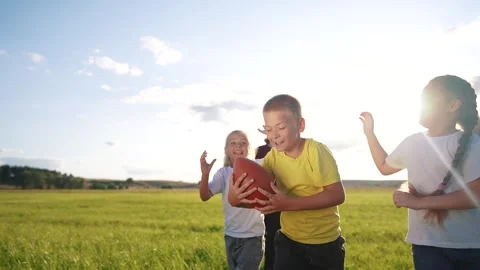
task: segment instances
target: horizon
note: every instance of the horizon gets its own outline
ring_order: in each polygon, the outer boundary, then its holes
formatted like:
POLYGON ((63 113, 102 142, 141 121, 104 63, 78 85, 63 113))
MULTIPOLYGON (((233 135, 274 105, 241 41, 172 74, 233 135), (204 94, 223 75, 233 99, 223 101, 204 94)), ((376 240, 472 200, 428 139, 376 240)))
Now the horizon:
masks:
MULTIPOLYGON (((80 175, 72 175, 75 177, 79 177, 85 180, 86 181, 108 181, 117 182, 126 181, 131 178, 135 183, 135 181, 146 182, 178 182, 190 184, 194 184, 199 182, 201 180, 191 182, 191 181, 180 180, 176 179, 134 179, 133 177, 129 177, 125 179, 103 178, 90 178, 84 177, 80 175)), ((341 181, 363 181, 381 182, 383 181, 390 182, 399 181, 397 182, 403 181, 407 181, 404 179, 398 179, 392 178, 394 179, 341 179, 341 181)), ((66 173, 61 171, 57 171, 53 170, 55 172, 57 172, 61 174, 68 174, 66 173)), ((28 168, 43 170, 43 168, 31 167, 28 168)), ((2 164, 4 165, 0 165, 1 166, 5 165, 12 166, 7 164, 2 164)))
POLYGON ((263 144, 264 136, 257 131, 263 124, 261 107, 272 96, 282 92, 299 98, 306 122, 304 136, 323 142, 330 148, 338 164, 341 177, 347 179, 393 180, 407 178, 406 170, 387 177, 378 172, 372 159, 358 117, 363 110, 374 114, 376 134, 387 152, 391 152, 407 135, 424 130, 417 122, 421 89, 436 75, 455 74, 469 81, 478 92, 480 88, 479 54, 480 36, 480 2, 471 0, 457 1, 407 1, 399 3, 357 2, 298 2, 246 1, 238 3, 143 1, 133 5, 90 1, 34 3, 7 1, 0 3, 0 94, 0 119, 4 133, 0 131, 0 164, 37 166, 84 178, 135 179, 174 179, 194 183, 200 175, 199 157, 205 149, 209 154, 207 160, 217 159, 212 174, 221 166, 225 136, 232 130, 241 129, 247 133, 251 141, 250 158, 256 147, 263 144))

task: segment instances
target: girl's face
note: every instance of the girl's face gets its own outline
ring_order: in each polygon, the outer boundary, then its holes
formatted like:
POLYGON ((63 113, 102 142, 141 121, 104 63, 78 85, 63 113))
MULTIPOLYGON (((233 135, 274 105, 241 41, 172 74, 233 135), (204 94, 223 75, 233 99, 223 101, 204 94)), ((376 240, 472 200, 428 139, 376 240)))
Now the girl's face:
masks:
POLYGON ((248 152, 249 144, 247 137, 243 134, 238 132, 234 132, 229 135, 227 139, 227 144, 225 148, 225 153, 231 161, 233 165, 234 161, 238 157, 246 157, 248 156, 248 152))
POLYGON ((437 126, 441 125, 445 125, 445 123, 456 123, 457 113, 460 104, 458 100, 448 99, 443 91, 437 91, 434 89, 430 89, 426 88, 423 92, 421 96, 420 124, 427 129, 431 129, 437 126))

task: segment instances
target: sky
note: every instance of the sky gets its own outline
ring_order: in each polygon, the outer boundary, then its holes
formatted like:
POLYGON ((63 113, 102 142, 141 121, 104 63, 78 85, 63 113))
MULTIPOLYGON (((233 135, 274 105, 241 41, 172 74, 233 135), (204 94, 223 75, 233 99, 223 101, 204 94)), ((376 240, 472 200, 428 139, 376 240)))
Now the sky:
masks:
POLYGON ((468 1, 345 1, 135 1, 86 1, 1 1, 0 10, 0 163, 46 168, 88 178, 179 180, 197 182, 200 177, 199 155, 206 149, 209 160, 217 158, 213 171, 220 169, 226 135, 232 130, 241 129, 249 135, 252 156, 255 147, 263 144, 264 137, 256 130, 263 126, 262 105, 275 94, 292 94, 301 102, 306 123, 305 136, 325 143, 334 153, 342 179, 405 179, 405 172, 386 177, 378 173, 371 158, 358 115, 363 111, 373 112, 377 135, 388 153, 405 137, 423 130, 417 121, 420 90, 436 75, 452 74, 464 77, 480 91, 480 1, 468 1))

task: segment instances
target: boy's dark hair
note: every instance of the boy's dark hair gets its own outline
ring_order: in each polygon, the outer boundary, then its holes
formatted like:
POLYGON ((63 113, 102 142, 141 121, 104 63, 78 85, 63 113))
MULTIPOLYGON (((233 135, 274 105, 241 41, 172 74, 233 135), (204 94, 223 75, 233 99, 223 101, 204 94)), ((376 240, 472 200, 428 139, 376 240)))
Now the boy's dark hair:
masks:
MULTIPOLYGON (((469 143, 479 121, 479 117, 477 109, 477 96, 471 84, 459 77, 451 75, 446 75, 433 78, 424 89, 431 89, 435 91, 441 91, 445 94, 447 98, 457 99, 461 101, 461 105, 459 109, 457 122, 462 128, 464 132, 459 141, 459 145, 457 149, 450 169, 445 176, 439 188, 430 195, 440 195, 444 193, 444 189, 451 181, 453 172, 461 172, 461 170, 465 156, 470 144, 469 143)), ((425 216, 427 218, 436 217, 438 222, 442 224, 447 212, 445 211, 435 211, 429 210, 425 216)))
POLYGON ((294 97, 290 95, 286 94, 281 94, 273 97, 266 102, 263 108, 263 112, 275 111, 280 110, 287 110, 292 113, 293 116, 299 119, 302 118, 302 111, 301 106, 298 100, 294 97))
POLYGON ((264 141, 266 145, 267 143, 267 146, 270 142, 267 137, 266 139, 265 137, 264 141))

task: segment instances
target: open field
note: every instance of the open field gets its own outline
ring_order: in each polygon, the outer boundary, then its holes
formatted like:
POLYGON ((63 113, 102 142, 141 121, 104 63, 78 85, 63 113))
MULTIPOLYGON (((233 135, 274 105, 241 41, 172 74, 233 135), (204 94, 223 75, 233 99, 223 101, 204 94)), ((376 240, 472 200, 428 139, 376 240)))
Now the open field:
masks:
MULTIPOLYGON (((0 191, 0 269, 226 269, 223 239, 223 220, 219 195, 208 202, 202 204, 196 190, 163 190, 95 191, 89 190, 67 191, 0 191)), ((346 247, 347 252, 346 269, 412 269, 410 247, 403 241, 406 231, 407 210, 395 208, 391 201, 392 188, 347 188, 347 202, 341 206, 342 229, 347 240, 346 247)))

